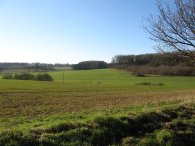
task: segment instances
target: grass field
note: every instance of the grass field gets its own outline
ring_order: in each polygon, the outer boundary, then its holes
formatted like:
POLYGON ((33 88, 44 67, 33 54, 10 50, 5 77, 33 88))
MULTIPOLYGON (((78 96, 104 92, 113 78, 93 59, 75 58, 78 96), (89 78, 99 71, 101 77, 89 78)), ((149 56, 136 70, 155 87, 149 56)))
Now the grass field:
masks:
MULTIPOLYGON (((93 128, 89 130, 91 124, 98 119, 110 117, 116 119, 123 117, 128 117, 129 113, 135 114, 134 120, 143 113, 148 112, 146 113, 156 112, 167 109, 178 109, 180 106, 189 108, 189 112, 194 112, 195 86, 195 77, 173 77, 161 76, 135 77, 126 72, 112 69, 104 69, 100 70, 76 71, 64 71, 64 83, 63 80, 63 71, 49 73, 54 77, 54 82, 27 81, 11 80, 6 80, 0 79, 0 133, 3 133, 0 138, 0 145, 6 140, 6 136, 2 136, 7 134, 7 141, 9 141, 11 135, 19 139, 25 138, 30 135, 30 140, 36 142, 41 142, 42 145, 54 145, 57 143, 63 145, 79 145, 79 140, 78 143, 72 143, 73 139, 66 141, 70 143, 64 143, 65 140, 58 141, 61 137, 65 137, 69 129, 74 133, 84 132, 93 134, 97 134, 98 130, 94 133, 93 128), (59 130, 61 125, 63 130, 59 130), (70 127, 67 128, 67 122, 70 127)), ((108 140, 105 144, 115 144, 125 142, 129 143, 130 139, 136 141, 135 138, 131 138, 124 140, 122 136, 120 140, 108 140)), ((194 117, 188 122, 184 116, 184 120, 193 125, 194 117)), ((92 141, 85 137, 83 142, 87 142, 92 141)), ((12 142, 17 144, 17 140, 12 142)), ((183 112, 178 110, 176 113, 183 112)), ((99 132, 100 134, 102 129, 101 128, 99 132)), ((143 140, 142 138, 137 140, 143 140)))

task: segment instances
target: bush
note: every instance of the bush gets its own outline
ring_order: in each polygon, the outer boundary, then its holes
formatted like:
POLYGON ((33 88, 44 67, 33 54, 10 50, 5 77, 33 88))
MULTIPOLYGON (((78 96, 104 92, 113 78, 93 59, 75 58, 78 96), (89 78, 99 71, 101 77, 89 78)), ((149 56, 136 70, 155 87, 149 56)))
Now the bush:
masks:
POLYGON ((30 80, 45 81, 53 81, 53 79, 50 75, 46 73, 40 74, 35 75, 27 73, 23 73, 21 74, 17 74, 11 75, 13 74, 7 74, 3 76, 3 79, 8 79, 23 80, 30 80))
POLYGON ((12 74, 6 74, 1 78, 6 79, 13 79, 13 78, 12 74))
POLYGON ((34 80, 35 78, 36 77, 32 74, 27 73, 24 73, 20 74, 15 74, 13 78, 13 79, 20 80, 34 80))
POLYGON ((36 76, 36 80, 41 81, 53 81, 53 79, 49 74, 45 73, 43 74, 37 74, 36 76))

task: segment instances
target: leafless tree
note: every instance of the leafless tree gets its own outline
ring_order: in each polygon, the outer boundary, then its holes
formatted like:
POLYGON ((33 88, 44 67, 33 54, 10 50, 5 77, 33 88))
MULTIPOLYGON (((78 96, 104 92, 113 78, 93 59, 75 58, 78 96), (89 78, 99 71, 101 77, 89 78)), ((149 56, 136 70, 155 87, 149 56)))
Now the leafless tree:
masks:
POLYGON ((150 17, 146 19, 148 23, 144 26, 144 27, 151 36, 151 39, 157 42, 159 44, 156 46, 158 51, 165 52, 174 52, 181 55, 185 56, 192 64, 195 64, 195 0, 176 0, 174 1, 174 5, 171 5, 162 1, 158 0, 157 3, 157 7, 159 11, 159 13, 155 16, 151 15, 150 17))

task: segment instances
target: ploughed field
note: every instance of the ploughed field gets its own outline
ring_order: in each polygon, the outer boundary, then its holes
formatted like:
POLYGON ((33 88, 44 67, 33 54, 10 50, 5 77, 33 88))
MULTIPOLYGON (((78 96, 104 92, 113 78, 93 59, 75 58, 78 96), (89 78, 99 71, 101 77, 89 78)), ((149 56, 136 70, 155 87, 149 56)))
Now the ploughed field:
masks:
MULTIPOLYGON (((173 128, 175 125, 177 130, 178 123, 183 124, 184 130, 180 130, 185 132, 185 128, 189 129, 187 135, 194 136, 193 126, 195 126, 194 111, 195 87, 195 77, 180 77, 158 76, 136 77, 127 72, 113 69, 103 69, 99 70, 94 70, 80 71, 50 72, 55 81, 52 82, 8 80, 0 79, 0 145, 30 145, 109 145, 113 144, 130 145, 143 145, 149 143, 163 144, 164 133, 170 138, 179 140, 170 142, 181 144, 183 140, 179 139, 181 135, 178 136, 178 131, 173 128), (147 117, 151 125, 147 125, 147 120, 141 119, 147 117), (138 128, 130 129, 131 125, 138 128), (172 116, 171 110, 175 111, 172 116), (158 123, 154 123, 155 119, 158 123)), ((185 140, 190 141, 189 145, 195 141, 185 140)))

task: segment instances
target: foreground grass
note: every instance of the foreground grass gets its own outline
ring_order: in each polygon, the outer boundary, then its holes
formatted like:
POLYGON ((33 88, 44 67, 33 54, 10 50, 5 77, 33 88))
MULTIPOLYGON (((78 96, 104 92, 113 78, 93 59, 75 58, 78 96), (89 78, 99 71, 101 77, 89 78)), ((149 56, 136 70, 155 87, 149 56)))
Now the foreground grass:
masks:
POLYGON ((195 104, 176 102, 167 103, 163 102, 164 103, 132 106, 124 108, 115 108, 105 111, 95 111, 73 114, 53 116, 31 120, 23 119, 16 129, 3 130, 0 134, 0 145, 74 145, 138 145, 142 146, 147 145, 194 145, 195 131, 195 123, 194 119, 195 113, 195 104))

